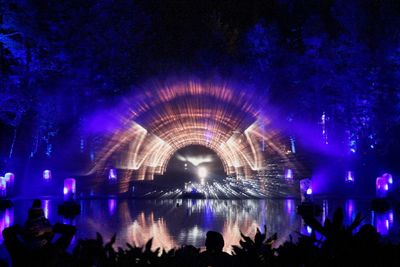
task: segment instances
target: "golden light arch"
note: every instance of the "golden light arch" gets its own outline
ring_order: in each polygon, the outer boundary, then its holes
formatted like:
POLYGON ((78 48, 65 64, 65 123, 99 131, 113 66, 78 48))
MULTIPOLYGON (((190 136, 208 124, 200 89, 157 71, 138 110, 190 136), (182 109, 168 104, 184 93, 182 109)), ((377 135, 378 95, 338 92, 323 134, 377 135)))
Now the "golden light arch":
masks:
POLYGON ((260 116, 260 108, 262 101, 251 91, 239 88, 233 88, 225 84, 220 84, 189 81, 166 84, 153 84, 149 90, 143 90, 144 93, 135 95, 132 100, 127 100, 119 119, 120 127, 107 136, 107 143, 103 148, 95 168, 101 168, 112 158, 115 167, 134 171, 137 175, 124 179, 152 180, 154 175, 163 174, 171 157, 181 148, 191 145, 200 145, 211 149, 221 158, 226 175, 235 175, 239 177, 249 177, 256 172, 265 168, 266 160, 263 151, 263 139, 265 126, 269 121, 265 118, 260 116))

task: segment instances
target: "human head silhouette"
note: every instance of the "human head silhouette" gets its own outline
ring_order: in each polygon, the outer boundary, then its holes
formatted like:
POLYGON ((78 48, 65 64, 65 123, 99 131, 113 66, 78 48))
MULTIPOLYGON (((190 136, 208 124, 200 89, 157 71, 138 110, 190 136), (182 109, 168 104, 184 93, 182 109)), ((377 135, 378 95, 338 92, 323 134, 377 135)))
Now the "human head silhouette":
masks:
POLYGON ((42 208, 42 204, 40 199, 35 199, 32 204, 32 207, 29 209, 28 214, 28 218, 31 219, 35 219, 39 218, 44 217, 44 212, 42 208))
POLYGON ((206 235, 206 239, 205 243, 206 249, 207 251, 218 252, 222 251, 222 250, 224 246, 224 241, 223 237, 219 232, 213 231, 208 231, 206 235))
POLYGON ((39 199, 35 199, 32 204, 32 208, 41 208, 42 204, 41 205, 41 200, 39 199))

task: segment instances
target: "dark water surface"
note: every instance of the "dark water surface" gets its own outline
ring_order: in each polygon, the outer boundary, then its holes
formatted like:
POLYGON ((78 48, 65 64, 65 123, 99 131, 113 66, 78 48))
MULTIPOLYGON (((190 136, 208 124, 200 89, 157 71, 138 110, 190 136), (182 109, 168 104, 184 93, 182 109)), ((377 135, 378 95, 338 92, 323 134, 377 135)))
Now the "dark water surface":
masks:
MULTIPOLYGON (((222 233, 225 240, 225 251, 230 252, 231 246, 239 244, 240 236, 240 230, 244 235, 254 236, 257 227, 267 226, 268 236, 278 232, 278 245, 287 240, 290 234, 296 237, 296 232, 307 234, 311 229, 304 225, 301 218, 296 213, 296 206, 299 200, 289 199, 240 200, 132 200, 120 199, 84 200, 80 201, 82 208, 81 214, 72 219, 66 219, 57 214, 57 205, 63 201, 60 199, 43 199, 42 204, 46 215, 52 223, 61 222, 75 225, 78 229, 72 245, 76 244, 78 238, 94 238, 96 232, 101 233, 106 241, 115 233, 117 234, 117 245, 124 247, 127 242, 138 245, 143 245, 149 238, 154 238, 153 248, 158 247, 168 249, 185 244, 189 244, 199 247, 203 247, 207 230, 214 230, 222 233)), ((398 214, 395 210, 380 214, 370 211, 370 200, 330 199, 327 200, 317 200, 323 207, 322 216, 318 219, 332 218, 334 210, 338 207, 343 208, 346 224, 349 224, 359 211, 366 216, 364 223, 372 223, 384 237, 397 241, 399 227, 398 214)), ((22 225, 26 219, 28 210, 33 200, 14 200, 14 207, 0 212, 0 231, 10 225, 17 223, 22 225)), ((4 258, 6 253, 4 245, 0 245, 0 255, 4 258)))

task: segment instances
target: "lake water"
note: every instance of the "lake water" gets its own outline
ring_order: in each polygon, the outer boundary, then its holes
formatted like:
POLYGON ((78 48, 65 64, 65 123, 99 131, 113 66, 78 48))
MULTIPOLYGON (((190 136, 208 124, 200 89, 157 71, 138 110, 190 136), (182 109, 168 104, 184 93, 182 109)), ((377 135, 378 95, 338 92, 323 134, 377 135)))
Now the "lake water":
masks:
MULTIPOLYGON (((237 200, 141 200, 109 199, 81 200, 81 214, 72 219, 67 219, 57 214, 57 205, 63 201, 60 199, 43 199, 42 203, 46 215, 52 223, 61 222, 75 225, 78 229, 72 245, 76 244, 78 238, 94 238, 96 232, 101 233, 106 241, 116 232, 118 246, 126 247, 126 243, 141 245, 145 244, 150 238, 154 238, 153 248, 158 247, 169 249, 186 243, 198 247, 204 247, 205 238, 207 230, 214 230, 222 233, 225 241, 224 251, 230 252, 232 245, 238 245, 240 238, 240 232, 253 238, 257 227, 262 228, 266 224, 268 236, 278 232, 278 245, 287 240, 290 234, 297 236, 296 231, 307 235, 311 229, 304 225, 300 216, 296 214, 296 206, 299 200, 291 199, 237 200)), ((384 237, 397 241, 399 226, 398 215, 395 210, 381 214, 370 211, 370 200, 337 199, 319 200, 315 201, 323 206, 323 212, 319 219, 332 218, 334 210, 338 207, 343 208, 346 224, 349 224, 359 211, 366 216, 364 223, 372 223, 384 237)), ((14 200, 14 207, 0 212, 0 230, 15 223, 24 224, 32 200, 14 200)), ((0 253, 4 259, 5 250, 4 245, 1 245, 0 253)))

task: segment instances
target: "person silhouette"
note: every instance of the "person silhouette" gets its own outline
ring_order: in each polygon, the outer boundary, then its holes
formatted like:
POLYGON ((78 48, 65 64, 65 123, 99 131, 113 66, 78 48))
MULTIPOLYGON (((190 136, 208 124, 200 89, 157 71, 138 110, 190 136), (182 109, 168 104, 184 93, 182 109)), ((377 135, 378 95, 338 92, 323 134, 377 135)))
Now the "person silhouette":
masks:
POLYGON ((50 221, 46 218, 39 199, 35 199, 31 207, 28 211, 28 217, 23 227, 16 224, 6 228, 2 232, 4 240, 4 244, 10 254, 13 266, 40 266, 46 263, 57 261, 65 252, 77 230, 74 226, 57 223, 53 226, 51 225, 50 221), (61 236, 54 241, 53 240, 54 234, 58 234, 61 236))
POLYGON ((40 199, 35 199, 31 207, 28 212, 28 217, 25 223, 23 230, 23 236, 27 246, 32 249, 38 249, 44 246, 49 243, 52 239, 54 235, 53 227, 50 222, 45 216, 40 199))
POLYGON ((230 256, 227 252, 223 252, 224 242, 223 236, 219 232, 213 231, 208 231, 206 235, 206 242, 205 240, 206 251, 201 252, 198 258, 198 267, 208 266, 217 267, 232 266, 231 254, 230 256))

